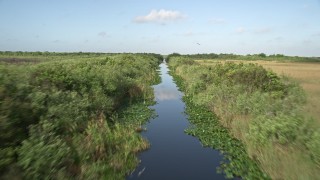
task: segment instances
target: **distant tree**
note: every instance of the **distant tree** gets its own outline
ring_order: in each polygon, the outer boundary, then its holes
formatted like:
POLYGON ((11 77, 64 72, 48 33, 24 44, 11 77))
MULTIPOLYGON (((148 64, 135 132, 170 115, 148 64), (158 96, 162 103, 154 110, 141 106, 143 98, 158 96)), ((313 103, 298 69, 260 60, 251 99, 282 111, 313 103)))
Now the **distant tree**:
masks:
POLYGON ((169 54, 167 57, 167 61, 169 61, 171 57, 173 57, 182 56, 178 53, 171 53, 173 54, 169 54))
POLYGON ((258 56, 264 58, 268 56, 264 53, 260 53, 259 55, 258 53, 258 56))

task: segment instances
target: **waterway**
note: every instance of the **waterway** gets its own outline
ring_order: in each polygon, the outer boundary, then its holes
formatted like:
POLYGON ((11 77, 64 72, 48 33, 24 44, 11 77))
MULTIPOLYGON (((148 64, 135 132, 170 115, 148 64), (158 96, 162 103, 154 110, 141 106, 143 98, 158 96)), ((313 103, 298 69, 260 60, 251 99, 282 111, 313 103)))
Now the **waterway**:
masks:
POLYGON ((162 63, 160 66, 160 70, 162 82, 154 87, 155 96, 157 104, 150 108, 155 109, 158 116, 146 124, 146 131, 142 132, 142 136, 146 138, 150 142, 151 146, 147 151, 140 153, 139 158, 141 161, 138 167, 126 179, 153 180, 160 179, 164 180, 173 179, 199 179, 203 180, 208 179, 224 179, 224 175, 216 173, 216 170, 223 158, 219 151, 210 148, 206 148, 202 146, 199 140, 195 137, 190 136, 184 133, 184 130, 189 127, 188 116, 184 113, 185 105, 183 101, 182 102, 183 93, 179 91, 172 77, 168 74, 169 70, 166 63, 162 63))

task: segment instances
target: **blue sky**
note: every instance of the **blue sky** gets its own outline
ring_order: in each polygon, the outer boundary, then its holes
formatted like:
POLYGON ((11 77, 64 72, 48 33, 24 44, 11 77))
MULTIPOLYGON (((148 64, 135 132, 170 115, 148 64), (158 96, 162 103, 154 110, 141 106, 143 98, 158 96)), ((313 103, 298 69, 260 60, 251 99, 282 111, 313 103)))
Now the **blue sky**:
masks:
POLYGON ((191 0, 163 0, 159 1, 145 0, 118 0, 114 1, 106 0, 0 0, 0 51, 45 51, 76 52, 80 51, 93 52, 151 52, 165 54, 176 52, 185 54, 202 53, 221 53, 252 54, 256 53, 296 55, 301 56, 320 56, 320 0, 191 0))

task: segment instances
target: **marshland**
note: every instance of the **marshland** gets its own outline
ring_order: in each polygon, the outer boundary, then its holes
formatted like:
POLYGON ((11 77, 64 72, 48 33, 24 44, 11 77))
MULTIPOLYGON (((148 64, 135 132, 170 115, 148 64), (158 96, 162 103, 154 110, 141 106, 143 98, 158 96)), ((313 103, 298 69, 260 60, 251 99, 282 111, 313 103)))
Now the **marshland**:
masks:
POLYGON ((129 179, 278 179, 320 179, 320 0, 292 1, 288 0, 252 1, 213 0, 185 1, 166 0, 160 1, 134 0, 104 1, 100 0, 38 1, 0 0, 0 179, 8 180, 41 179, 99 179, 116 180, 129 179))
POLYGON ((182 55, 175 53, 165 57, 158 54, 138 54, 122 53, 118 54, 92 53, 57 53, 1 52, 1 172, 4 179, 72 178, 123 179, 189 178, 214 179, 236 178, 251 179, 290 179, 301 178, 316 179, 319 175, 319 118, 316 110, 320 103, 314 99, 319 98, 319 83, 317 77, 320 71, 319 58, 303 58, 303 62, 292 61, 291 57, 282 57, 277 61, 271 56, 248 61, 246 55, 231 59, 222 54, 209 59, 210 54, 194 55, 182 55))

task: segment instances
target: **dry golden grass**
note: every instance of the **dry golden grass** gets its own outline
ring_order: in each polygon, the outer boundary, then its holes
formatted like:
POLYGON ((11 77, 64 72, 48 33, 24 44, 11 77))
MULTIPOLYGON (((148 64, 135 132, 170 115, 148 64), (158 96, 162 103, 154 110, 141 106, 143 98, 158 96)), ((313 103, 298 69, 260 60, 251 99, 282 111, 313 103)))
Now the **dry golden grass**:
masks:
MULTIPOLYGON (((279 144, 276 142, 269 142, 264 145, 253 142, 249 135, 250 123, 254 118, 249 115, 244 115, 228 110, 228 103, 224 103, 225 99, 216 97, 215 101, 215 105, 209 108, 218 116, 221 124, 222 125, 227 128, 232 136, 242 141, 245 146, 249 156, 257 162, 262 170, 266 173, 273 179, 319 179, 319 167, 310 157, 310 153, 304 144, 298 143, 279 144)), ((320 112, 318 112, 320 105, 320 63, 297 63, 289 62, 287 63, 271 61, 244 61, 224 60, 220 61, 214 60, 197 60, 198 63, 209 66, 214 65, 218 62, 222 63, 229 62, 257 63, 268 69, 270 69, 280 75, 284 75, 292 78, 304 88, 308 97, 308 101, 305 108, 305 112, 306 116, 312 116, 317 120, 317 124, 311 124, 320 127, 320 112)), ((183 69, 178 67, 176 71, 177 74, 183 74, 183 69)), ((186 81, 191 81, 191 79, 185 78, 186 81)))
POLYGON ((252 148, 252 146, 247 146, 249 155, 255 159, 261 164, 261 168, 270 175, 272 179, 293 179, 291 180, 300 179, 319 179, 319 169, 310 161, 306 161, 308 158, 304 151, 299 148, 291 146, 287 147, 275 144, 270 144, 263 147, 257 148, 252 148))
POLYGON ((267 62, 259 61, 257 63, 265 67, 265 68, 270 69, 279 74, 282 74, 291 77, 297 81, 303 88, 306 91, 307 95, 307 103, 305 107, 305 110, 306 114, 311 116, 315 118, 318 124, 320 125, 320 63, 285 63, 271 62, 267 62))
POLYGON ((305 91, 307 95, 307 102, 304 110, 307 116, 313 117, 318 125, 320 126, 320 63, 311 63, 289 62, 263 61, 262 60, 252 61, 227 60, 222 61, 210 60, 197 60, 199 63, 207 65, 212 65, 218 62, 236 62, 251 63, 255 63, 261 65, 267 69, 269 69, 275 72, 280 75, 284 75, 294 79, 294 80, 298 82, 305 91))

